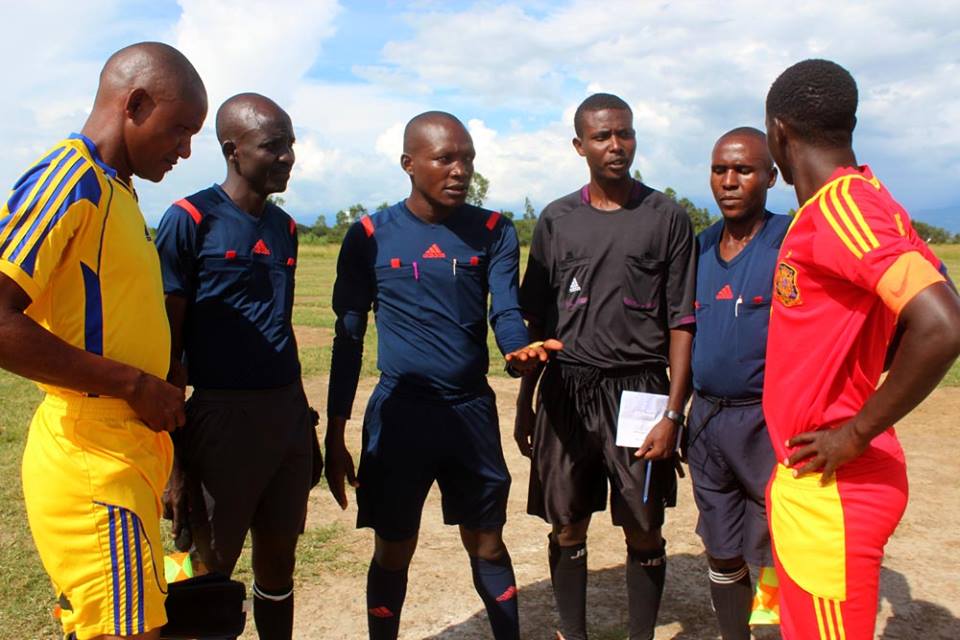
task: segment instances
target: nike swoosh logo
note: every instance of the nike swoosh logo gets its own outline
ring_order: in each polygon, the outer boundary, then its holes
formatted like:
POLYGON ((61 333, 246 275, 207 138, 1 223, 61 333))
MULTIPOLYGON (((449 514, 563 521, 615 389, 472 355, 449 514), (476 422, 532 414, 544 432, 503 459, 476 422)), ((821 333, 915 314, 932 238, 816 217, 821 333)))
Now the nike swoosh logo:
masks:
POLYGON ((908 285, 908 276, 910 265, 909 261, 905 267, 904 271, 899 288, 895 290, 890 290, 894 297, 899 298, 905 293, 908 285))

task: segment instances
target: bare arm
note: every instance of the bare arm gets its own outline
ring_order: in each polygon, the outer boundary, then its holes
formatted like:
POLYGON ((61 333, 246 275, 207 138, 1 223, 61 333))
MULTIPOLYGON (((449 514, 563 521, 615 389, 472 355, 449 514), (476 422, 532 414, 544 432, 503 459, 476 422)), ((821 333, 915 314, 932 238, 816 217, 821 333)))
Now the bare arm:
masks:
POLYGON ((800 447, 785 461, 789 467, 809 458, 807 463, 796 471, 796 475, 822 470, 822 482, 827 482, 839 466, 859 456, 874 438, 902 418, 914 408, 935 388, 960 353, 960 300, 950 285, 942 282, 930 286, 918 293, 902 310, 899 320, 903 333, 886 379, 853 419, 838 428, 801 434, 787 442, 787 447, 800 447))
POLYGON ((82 392, 125 399, 150 429, 172 431, 184 423, 183 392, 158 378, 128 365, 108 359, 72 346, 48 331, 23 313, 32 302, 26 292, 9 277, 0 274, 0 367, 29 379, 82 392))
MULTIPOLYGON (((669 362, 670 378, 670 385, 667 409, 681 413, 689 396, 691 385, 691 367, 690 367, 693 332, 689 325, 670 330, 669 362)), ((669 458, 675 454, 678 425, 671 419, 663 418, 651 431, 635 455, 640 458, 652 460, 669 458)))

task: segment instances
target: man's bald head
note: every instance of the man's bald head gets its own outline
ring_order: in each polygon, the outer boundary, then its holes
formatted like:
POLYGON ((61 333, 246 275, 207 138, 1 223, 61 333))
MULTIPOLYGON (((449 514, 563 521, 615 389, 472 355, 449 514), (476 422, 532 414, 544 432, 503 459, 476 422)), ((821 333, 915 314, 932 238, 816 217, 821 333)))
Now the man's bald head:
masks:
POLYGON ((403 149, 403 154, 412 154, 422 142, 427 139, 429 130, 439 127, 452 127, 464 133, 469 137, 467 130, 461 121, 450 113, 439 111, 429 111, 417 115, 408 122, 404 130, 403 149))
POLYGON ((245 133, 260 129, 269 124, 276 123, 290 125, 291 120, 288 114, 272 100, 262 95, 254 93, 240 93, 226 100, 217 111, 216 118, 216 135, 221 146, 228 140, 237 140, 245 133))
POLYGON ((136 89, 142 89, 156 99, 180 99, 196 101, 206 107, 207 100, 205 87, 196 69, 182 53, 170 45, 157 42, 143 42, 128 46, 114 53, 107 61, 101 71, 97 96, 95 103, 100 104, 118 96, 123 96, 136 89))
POLYGON ((774 166, 773 159, 769 152, 766 135, 764 132, 756 128, 744 126, 735 128, 723 134, 716 142, 714 148, 715 151, 722 146, 729 144, 741 144, 747 146, 753 156, 758 159, 762 159, 766 163, 764 167, 768 170, 772 170, 774 166))

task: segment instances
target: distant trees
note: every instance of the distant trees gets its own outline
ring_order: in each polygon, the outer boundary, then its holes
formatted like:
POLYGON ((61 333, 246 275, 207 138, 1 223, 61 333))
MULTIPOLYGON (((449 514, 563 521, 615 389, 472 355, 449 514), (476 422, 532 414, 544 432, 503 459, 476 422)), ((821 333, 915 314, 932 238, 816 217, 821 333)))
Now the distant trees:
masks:
POLYGON ((486 198, 490 183, 483 175, 478 172, 474 172, 473 176, 468 189, 467 202, 478 207, 482 206, 486 198))
POLYGON ((929 244, 953 244, 960 243, 960 234, 954 234, 943 228, 932 225, 916 220, 912 220, 912 224, 919 237, 929 244))
POLYGON ((707 209, 697 207, 692 201, 685 197, 678 198, 676 191, 672 187, 667 187, 663 193, 669 198, 685 209, 692 222, 695 233, 699 233, 715 222, 717 218, 711 217, 707 209))

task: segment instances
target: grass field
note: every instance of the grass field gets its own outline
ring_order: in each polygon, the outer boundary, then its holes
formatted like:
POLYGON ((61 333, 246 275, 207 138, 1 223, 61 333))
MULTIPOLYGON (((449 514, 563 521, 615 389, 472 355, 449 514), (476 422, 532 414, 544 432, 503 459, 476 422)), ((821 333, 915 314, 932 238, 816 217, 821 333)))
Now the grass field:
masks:
MULTIPOLYGON (((0 370, 0 396, 2 403, 0 414, 0 516, 4 524, 0 527, 0 629, 0 640, 28 638, 58 638, 58 625, 49 615, 54 601, 52 591, 34 550, 27 525, 20 486, 19 466, 30 416, 42 396, 33 384, 0 370)), ((297 300, 294 311, 295 325, 332 332, 335 323, 329 301, 334 279, 337 247, 326 245, 302 246, 298 269, 297 300)), ((301 543, 298 568, 300 578, 316 577, 322 570, 352 574, 361 572, 362 568, 342 565, 337 525, 311 529, 301 543)), ((300 351, 305 377, 313 377, 329 370, 330 348, 328 344, 305 345, 300 351)), ((960 273, 960 244, 934 247, 956 279, 960 273)), ((365 342, 364 375, 375 375, 376 332, 372 322, 365 342)), ((955 365, 943 383, 949 386, 960 386, 960 365, 955 365)), ((241 561, 240 576, 249 575, 248 561, 241 561)), ((490 374, 502 375, 501 368, 495 365, 490 374)), ((495 352, 491 335, 491 353, 495 352)))

